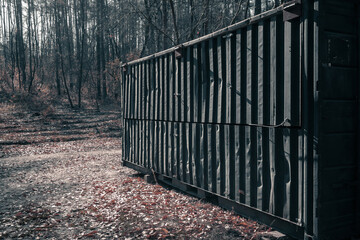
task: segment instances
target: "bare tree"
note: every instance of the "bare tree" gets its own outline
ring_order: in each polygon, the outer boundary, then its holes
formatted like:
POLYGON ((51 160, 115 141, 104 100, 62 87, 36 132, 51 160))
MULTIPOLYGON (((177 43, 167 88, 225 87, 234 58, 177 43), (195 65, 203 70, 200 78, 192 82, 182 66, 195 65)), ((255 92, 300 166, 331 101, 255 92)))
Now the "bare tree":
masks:
POLYGON ((139 58, 201 36, 277 6, 281 4, 280 0, 267 1, 261 0, 183 0, 179 1, 169 0, 30 0, 0 0, 0 51, 3 55, 0 60, 2 79, 7 79, 8 88, 13 92, 17 90, 25 91, 30 93, 45 90, 54 92, 59 98, 66 97, 71 105, 73 100, 77 100, 78 107, 82 107, 84 97, 91 98, 95 97, 98 101, 117 96, 112 89, 120 79, 113 74, 119 74, 115 63, 124 62, 139 58))
POLYGON ((16 60, 19 73, 19 88, 23 87, 25 91, 26 87, 26 78, 27 80, 26 71, 26 64, 25 49, 23 35, 23 27, 22 6, 22 1, 20 0, 16 0, 15 12, 16 20, 16 28, 17 26, 16 33, 16 60))

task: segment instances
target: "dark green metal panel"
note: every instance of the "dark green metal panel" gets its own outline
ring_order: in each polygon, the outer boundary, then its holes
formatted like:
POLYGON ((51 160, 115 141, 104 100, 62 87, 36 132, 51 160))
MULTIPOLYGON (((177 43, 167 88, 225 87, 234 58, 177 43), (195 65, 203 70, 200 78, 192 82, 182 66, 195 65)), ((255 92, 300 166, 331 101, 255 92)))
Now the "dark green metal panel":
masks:
MULTIPOLYGON (((267 126, 277 125, 283 121, 285 111, 291 119, 291 110, 299 106, 288 105, 283 108, 283 102, 286 95, 290 100, 290 94, 285 93, 284 82, 284 53, 283 46, 278 44, 284 41, 284 24, 281 17, 274 16, 270 19, 229 32, 183 48, 181 57, 176 59, 174 51, 134 64, 129 63, 124 85, 126 93, 124 99, 131 99, 124 110, 126 132, 125 137, 125 160, 208 191, 218 195, 279 216, 290 219, 290 210, 297 214, 297 201, 290 202, 289 171, 297 171, 297 166, 290 165, 292 149, 289 139, 291 131, 298 137, 297 130, 280 130, 268 129, 267 126), (285 162, 288 167, 286 172, 284 166, 285 162), (286 150, 289 156, 282 154, 286 150)), ((288 79, 287 87, 291 88, 292 80, 288 79)), ((286 41, 292 40, 290 35, 286 41)))
POLYGON ((302 5, 302 16, 285 23, 281 13, 283 9, 289 10, 294 5, 284 5, 202 38, 145 58, 128 63, 123 75, 123 108, 124 114, 123 157, 124 163, 138 170, 147 172, 153 170, 163 179, 184 190, 201 197, 215 196, 221 206, 238 209, 241 213, 272 225, 297 238, 336 239, 349 236, 357 231, 360 220, 359 187, 359 75, 359 7, 354 1, 322 0, 303 0, 302 5))

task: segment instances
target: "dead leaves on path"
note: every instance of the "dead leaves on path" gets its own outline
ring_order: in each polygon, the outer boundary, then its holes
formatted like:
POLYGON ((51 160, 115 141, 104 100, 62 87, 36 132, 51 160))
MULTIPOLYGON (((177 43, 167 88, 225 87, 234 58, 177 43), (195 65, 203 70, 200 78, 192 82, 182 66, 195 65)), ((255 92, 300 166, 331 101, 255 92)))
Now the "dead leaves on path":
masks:
MULTIPOLYGON (((32 162, 24 157, 15 163, 13 158, 9 163, 4 157, 1 161, 2 170, 6 171, 12 168, 12 172, 1 177, 1 185, 8 187, 5 195, 0 197, 0 238, 8 239, 13 238, 26 239, 30 238, 85 239, 229 239, 252 239, 259 232, 268 231, 266 227, 245 219, 231 212, 223 210, 216 206, 159 185, 152 185, 147 183, 132 170, 121 166, 119 155, 104 151, 94 155, 77 153, 73 152, 75 146, 81 146, 77 144, 69 145, 62 142, 52 146, 72 154, 59 155, 56 159, 48 159, 40 164, 36 161, 32 162)), ((107 139, 118 143, 105 144, 112 147, 120 144, 119 140, 113 139, 107 139)), ((95 143, 83 141, 81 147, 87 144, 91 146, 95 143)), ((32 152, 36 151, 37 147, 33 146, 32 152)))
MULTIPOLYGON (((98 138, 94 136, 85 140, 65 142, 52 141, 26 145, 0 145, 0 168, 0 239, 255 239, 259 233, 270 230, 268 228, 255 222, 247 220, 233 213, 222 209, 214 205, 161 186, 148 184, 132 170, 121 166, 120 158, 121 138, 98 138)), ((84 128, 89 123, 80 119, 88 116, 75 116, 79 119, 71 119, 78 130, 84 128)), ((23 132, 14 132, 10 129, 5 129, 14 141, 23 140, 23 132)), ((110 120, 109 126, 115 125, 117 120, 110 120)), ((55 125, 65 120, 54 121, 55 125)), ((107 119, 105 114, 102 119, 107 119)), ((62 126, 56 126, 61 130, 62 126)), ((31 134, 35 131, 27 131, 31 134)), ((100 117, 94 116, 95 120, 100 117)))

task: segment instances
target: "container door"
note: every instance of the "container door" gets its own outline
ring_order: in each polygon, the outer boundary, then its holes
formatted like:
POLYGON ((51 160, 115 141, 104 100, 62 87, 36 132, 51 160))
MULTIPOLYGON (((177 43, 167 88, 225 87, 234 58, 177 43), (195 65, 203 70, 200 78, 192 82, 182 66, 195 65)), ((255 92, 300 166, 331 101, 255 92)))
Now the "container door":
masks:
POLYGON ((359 80, 359 15, 358 4, 354 1, 329 0, 324 7, 321 36, 324 41, 320 50, 321 61, 320 72, 320 79, 318 86, 320 101, 320 140, 319 184, 318 215, 319 219, 318 232, 321 239, 339 239, 355 233, 359 228, 356 227, 359 222, 359 195, 358 191, 359 161, 359 80))

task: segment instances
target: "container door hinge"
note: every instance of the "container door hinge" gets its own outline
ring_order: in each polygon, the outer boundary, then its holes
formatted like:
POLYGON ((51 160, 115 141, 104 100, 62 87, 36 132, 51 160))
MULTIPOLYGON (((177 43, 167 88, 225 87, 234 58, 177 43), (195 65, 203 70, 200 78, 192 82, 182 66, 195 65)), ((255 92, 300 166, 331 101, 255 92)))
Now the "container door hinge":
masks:
POLYGON ((292 1, 286 2, 283 7, 283 21, 290 21, 299 17, 302 15, 302 9, 301 0, 294 0, 292 1))

